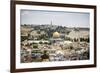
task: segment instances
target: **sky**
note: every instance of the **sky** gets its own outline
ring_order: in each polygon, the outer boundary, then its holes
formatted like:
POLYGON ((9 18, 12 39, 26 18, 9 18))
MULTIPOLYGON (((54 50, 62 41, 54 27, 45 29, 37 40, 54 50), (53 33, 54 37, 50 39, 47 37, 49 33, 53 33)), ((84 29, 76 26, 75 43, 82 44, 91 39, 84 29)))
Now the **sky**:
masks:
POLYGON ((90 20, 90 14, 88 13, 71 12, 63 11, 53 11, 39 10, 21 10, 20 14, 21 18, 21 24, 34 24, 38 25, 45 24, 51 24, 51 20, 52 22, 52 24, 55 25, 59 25, 69 27, 88 27, 89 29, 90 22, 89 24, 90 20))

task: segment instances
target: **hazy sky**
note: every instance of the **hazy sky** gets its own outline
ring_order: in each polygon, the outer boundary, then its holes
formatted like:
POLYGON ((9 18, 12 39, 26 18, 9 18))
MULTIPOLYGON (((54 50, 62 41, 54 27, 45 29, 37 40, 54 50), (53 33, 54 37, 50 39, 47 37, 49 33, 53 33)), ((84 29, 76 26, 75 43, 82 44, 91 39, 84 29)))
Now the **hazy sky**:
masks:
POLYGON ((88 13, 83 13, 69 12, 65 11, 67 12, 63 11, 49 11, 41 10, 43 11, 37 10, 21 10, 21 24, 40 24, 38 25, 43 24, 50 24, 52 20, 52 24, 55 25, 60 25, 68 27, 89 27, 90 23, 89 24, 90 18, 90 14, 88 13))

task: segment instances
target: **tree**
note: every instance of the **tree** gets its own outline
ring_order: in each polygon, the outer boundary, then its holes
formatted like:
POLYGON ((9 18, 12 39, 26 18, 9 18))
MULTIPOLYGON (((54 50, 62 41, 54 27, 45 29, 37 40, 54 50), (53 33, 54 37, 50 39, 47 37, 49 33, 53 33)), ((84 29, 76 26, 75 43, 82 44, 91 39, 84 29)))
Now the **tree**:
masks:
POLYGON ((70 32, 71 31, 67 31, 66 34, 68 35, 70 32))
POLYGON ((38 34, 40 34, 40 31, 37 31, 38 34))
POLYGON ((48 45, 51 45, 53 43, 49 42, 48 45))
POLYGON ((21 36, 21 41, 23 41, 29 38, 26 36, 21 36))
POLYGON ((73 49, 73 46, 70 46, 70 49, 73 49))
POLYGON ((39 44, 43 44, 42 40, 41 42, 40 40, 39 44))
POLYGON ((48 44, 48 42, 44 42, 44 44, 48 44))
POLYGON ((33 44, 33 48, 38 48, 38 44, 33 44))
POLYGON ((89 36, 87 39, 88 44, 90 41, 89 36))
POLYGON ((77 42, 79 40, 76 38, 74 38, 74 42, 77 42))

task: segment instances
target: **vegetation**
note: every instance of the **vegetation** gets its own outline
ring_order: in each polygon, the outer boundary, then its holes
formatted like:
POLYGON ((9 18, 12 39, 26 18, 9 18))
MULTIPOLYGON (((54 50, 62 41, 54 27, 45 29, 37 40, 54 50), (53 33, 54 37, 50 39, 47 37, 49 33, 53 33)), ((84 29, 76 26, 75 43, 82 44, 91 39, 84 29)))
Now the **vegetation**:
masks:
POLYGON ((83 42, 88 42, 89 44, 90 39, 89 41, 89 37, 87 38, 80 38, 80 41, 83 42))
POLYGON ((43 53, 43 52, 39 50, 33 50, 32 52, 33 54, 38 53, 44 54, 43 53))
POLYGON ((21 41, 23 41, 29 38, 27 37, 29 36, 21 36, 21 41))
POLYGON ((48 42, 44 42, 44 44, 48 44, 48 42))
POLYGON ((33 48, 38 48, 38 44, 33 44, 33 48))
POLYGON ((43 44, 42 40, 41 42, 40 40, 39 44, 43 44))

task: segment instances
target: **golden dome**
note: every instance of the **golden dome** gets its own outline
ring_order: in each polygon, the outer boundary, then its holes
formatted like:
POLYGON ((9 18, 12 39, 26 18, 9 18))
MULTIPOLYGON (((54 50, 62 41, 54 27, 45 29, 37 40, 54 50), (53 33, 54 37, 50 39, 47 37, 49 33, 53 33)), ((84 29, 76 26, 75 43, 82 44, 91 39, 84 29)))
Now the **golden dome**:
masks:
POLYGON ((58 32, 54 32, 53 35, 54 38, 60 37, 60 34, 58 32))

